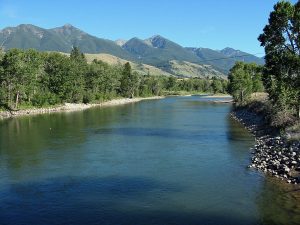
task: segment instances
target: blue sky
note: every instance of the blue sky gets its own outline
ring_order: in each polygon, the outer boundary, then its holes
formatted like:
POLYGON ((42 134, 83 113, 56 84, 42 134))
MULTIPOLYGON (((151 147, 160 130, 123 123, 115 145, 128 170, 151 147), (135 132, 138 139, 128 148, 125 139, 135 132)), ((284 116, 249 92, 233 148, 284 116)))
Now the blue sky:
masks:
MULTIPOLYGON (((15 26, 19 24, 32 24, 46 28, 51 28, 60 26, 69 23, 95 36, 113 40, 120 39, 129 39, 133 37, 138 37, 144 39, 154 35, 159 34, 186 47, 206 47, 214 49, 221 49, 228 46, 251 53, 263 53, 264 51, 259 45, 257 38, 266 24, 270 12, 277 1, 273 0, 174 0, 153 0, 149 1, 133 0, 64 0, 0 0, 0 29, 10 26, 15 26)), ((295 4, 296 0, 291 1, 295 4)))

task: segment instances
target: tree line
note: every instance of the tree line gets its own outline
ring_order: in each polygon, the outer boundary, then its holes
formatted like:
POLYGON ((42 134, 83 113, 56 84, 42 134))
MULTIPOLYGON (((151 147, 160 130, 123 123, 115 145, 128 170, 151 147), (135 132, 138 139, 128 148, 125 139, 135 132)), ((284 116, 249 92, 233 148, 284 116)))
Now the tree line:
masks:
POLYGON ((128 97, 132 98, 138 96, 147 97, 145 96, 161 95, 167 93, 174 93, 182 91, 195 92, 226 93, 227 89, 227 81, 219 78, 208 78, 202 79, 198 78, 184 79, 179 79, 175 77, 141 75, 132 70, 130 63, 123 65, 111 65, 99 60, 94 60, 88 64, 85 56, 77 47, 73 47, 70 55, 54 52, 41 52, 31 49, 27 50, 15 49, 11 49, 4 53, 0 51, 0 105, 8 109, 17 109, 21 106, 32 106, 39 107, 60 104, 67 102, 72 103, 83 103, 100 102, 111 99, 121 97, 128 97))
POLYGON ((265 91, 264 90, 264 86, 262 81, 263 67, 254 63, 253 63, 236 62, 236 63, 230 71, 228 78, 229 80, 229 85, 228 89, 230 94, 232 95, 234 99, 238 104, 243 105, 247 104, 250 98, 252 93, 265 91))
POLYGON ((230 83, 229 90, 234 97, 237 103, 242 104, 246 104, 249 97, 253 92, 264 90, 268 93, 272 109, 273 118, 276 118, 276 125, 281 126, 295 121, 295 118, 300 118, 300 0, 293 4, 288 1, 280 1, 274 5, 274 9, 270 14, 268 24, 264 27, 263 32, 258 38, 265 51, 265 63, 264 67, 238 62, 231 70, 229 76, 230 83), (262 81, 264 87, 261 86, 262 81))

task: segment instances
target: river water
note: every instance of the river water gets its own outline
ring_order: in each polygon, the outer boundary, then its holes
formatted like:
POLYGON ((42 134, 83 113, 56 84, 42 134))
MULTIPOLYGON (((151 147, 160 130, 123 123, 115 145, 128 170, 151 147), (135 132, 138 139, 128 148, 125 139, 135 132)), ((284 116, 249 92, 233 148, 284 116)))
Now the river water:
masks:
POLYGON ((164 224, 253 225, 257 224, 284 225, 300 224, 300 204, 297 190, 291 190, 276 180, 266 177, 258 171, 247 169, 250 159, 250 148, 254 143, 254 138, 238 123, 229 117, 231 106, 227 104, 216 104, 211 102, 212 98, 194 97, 170 97, 165 99, 148 101, 120 106, 93 109, 77 112, 29 116, 0 121, 0 225, 48 225, 79 224, 136 225, 143 224, 160 225, 164 224))

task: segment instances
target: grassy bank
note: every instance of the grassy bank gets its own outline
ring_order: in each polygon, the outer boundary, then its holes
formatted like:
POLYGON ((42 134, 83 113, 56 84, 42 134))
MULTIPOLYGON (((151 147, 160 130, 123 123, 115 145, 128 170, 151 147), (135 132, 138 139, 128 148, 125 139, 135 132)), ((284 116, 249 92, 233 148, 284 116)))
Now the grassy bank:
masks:
POLYGON ((253 113, 259 117, 263 119, 265 127, 272 131, 280 134, 280 135, 288 140, 293 140, 300 141, 300 123, 299 119, 294 116, 291 112, 284 110, 279 110, 273 106, 268 98, 268 95, 264 93, 254 93, 246 104, 242 105, 236 105, 234 110, 239 110, 243 109, 253 113))

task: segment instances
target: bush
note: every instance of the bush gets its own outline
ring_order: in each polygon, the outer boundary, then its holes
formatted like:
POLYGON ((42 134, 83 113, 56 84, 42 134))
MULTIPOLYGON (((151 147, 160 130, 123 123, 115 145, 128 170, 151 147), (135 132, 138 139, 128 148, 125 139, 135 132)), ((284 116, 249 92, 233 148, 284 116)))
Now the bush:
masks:
POLYGON ((32 99, 32 105, 34 106, 41 107, 47 105, 54 105, 60 102, 59 98, 54 94, 52 93, 39 94, 41 93, 37 94, 35 94, 32 99))
POLYGON ((72 99, 71 101, 74 103, 79 103, 83 102, 83 95, 79 90, 78 92, 77 90, 73 92, 72 99))
POLYGON ((32 104, 33 106, 37 106, 39 107, 44 106, 47 102, 47 96, 42 94, 35 94, 32 99, 32 104))
POLYGON ((290 126, 294 124, 296 120, 296 117, 290 111, 286 110, 279 110, 281 111, 276 111, 272 113, 270 118, 271 120, 271 126, 279 128, 284 128, 288 126, 290 126))
POLYGON ((95 100, 95 98, 94 94, 90 91, 86 91, 83 96, 83 103, 86 104, 90 103, 95 100))
POLYGON ((47 98, 48 100, 47 101, 49 105, 55 105, 59 103, 61 103, 61 101, 59 97, 53 93, 48 93, 48 98, 47 98))
POLYGON ((286 136, 288 140, 293 141, 300 141, 300 121, 298 120, 295 124, 291 126, 286 129, 286 133, 285 137, 286 136))

